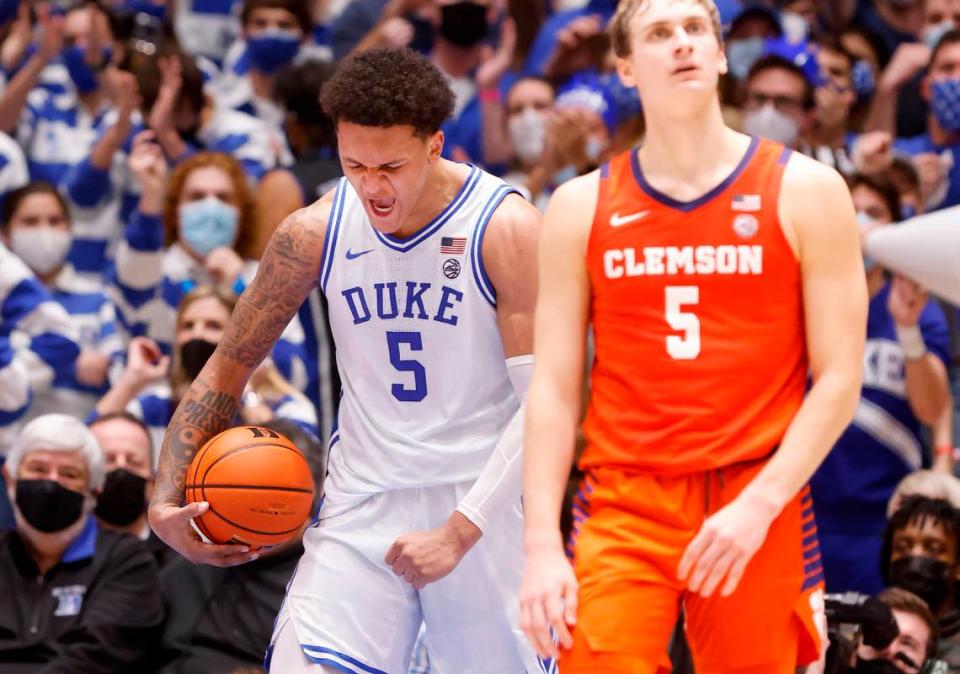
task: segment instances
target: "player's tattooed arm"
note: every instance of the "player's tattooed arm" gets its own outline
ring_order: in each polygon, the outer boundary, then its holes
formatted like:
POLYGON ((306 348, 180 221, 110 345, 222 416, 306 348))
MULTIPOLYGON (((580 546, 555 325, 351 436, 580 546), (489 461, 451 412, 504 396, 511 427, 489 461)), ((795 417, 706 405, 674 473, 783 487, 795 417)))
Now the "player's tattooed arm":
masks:
POLYGON ((260 263, 257 275, 239 300, 217 349, 181 400, 170 422, 161 447, 155 496, 155 501, 179 506, 183 499, 187 470, 196 452, 209 438, 233 424, 239 407, 239 399, 249 377, 270 350, 314 286, 321 260, 326 220, 315 211, 323 205, 322 201, 312 207, 292 214, 276 230, 260 263))

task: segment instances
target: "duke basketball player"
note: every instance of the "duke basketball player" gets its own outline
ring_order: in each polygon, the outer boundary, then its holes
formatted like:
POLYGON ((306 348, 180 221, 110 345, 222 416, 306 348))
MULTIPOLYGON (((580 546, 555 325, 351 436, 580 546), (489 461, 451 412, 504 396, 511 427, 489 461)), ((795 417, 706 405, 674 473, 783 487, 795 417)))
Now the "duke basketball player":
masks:
MULTIPOLYGON (((317 521, 304 535, 305 551, 276 622, 266 664, 269 672, 346 672, 360 674, 405 673, 420 623, 425 623, 431 667, 441 672, 486 674, 548 671, 552 663, 541 661, 519 631, 517 594, 523 565, 521 501, 522 399, 532 371, 532 316, 536 292, 536 249, 541 215, 501 181, 475 167, 443 160, 440 126, 453 109, 453 94, 441 72, 410 50, 368 50, 343 62, 321 93, 322 104, 335 123, 345 177, 334 191, 286 220, 274 235, 252 287, 243 296, 223 342, 186 397, 200 405, 211 390, 223 398, 240 396, 244 382, 311 288, 318 283, 327 298, 343 388, 338 423, 332 434, 324 502, 317 521)), ((162 538, 195 561, 222 564, 243 563, 254 554, 232 546, 200 546, 189 534, 186 520, 198 512, 193 505, 179 509, 182 472, 196 448, 221 428, 216 423, 200 429, 178 410, 165 438, 160 469, 160 492, 150 516, 162 538)))

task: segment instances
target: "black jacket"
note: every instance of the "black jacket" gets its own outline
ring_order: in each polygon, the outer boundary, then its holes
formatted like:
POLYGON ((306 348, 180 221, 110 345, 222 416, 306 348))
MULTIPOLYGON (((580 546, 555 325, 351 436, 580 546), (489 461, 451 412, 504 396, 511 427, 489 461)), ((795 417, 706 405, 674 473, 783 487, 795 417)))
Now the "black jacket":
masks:
POLYGON ((64 554, 60 562, 42 576, 17 532, 11 530, 0 535, 0 674, 92 674, 135 671, 137 661, 159 637, 163 615, 156 562, 140 541, 128 535, 100 529, 92 515, 82 532, 64 554))
POLYGON ((295 569, 303 550, 302 545, 297 544, 247 564, 224 568, 192 564, 184 559, 176 560, 163 570, 161 582, 168 616, 162 640, 162 653, 152 661, 160 666, 160 674, 227 674, 242 666, 261 665, 271 637, 275 618, 282 602, 287 584, 295 569))

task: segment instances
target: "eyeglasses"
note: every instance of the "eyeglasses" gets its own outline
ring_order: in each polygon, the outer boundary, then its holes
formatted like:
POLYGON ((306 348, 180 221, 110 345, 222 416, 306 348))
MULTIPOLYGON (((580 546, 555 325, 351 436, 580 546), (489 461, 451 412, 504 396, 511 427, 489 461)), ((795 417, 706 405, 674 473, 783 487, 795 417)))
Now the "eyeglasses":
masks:
POLYGON ((745 106, 751 109, 760 109, 771 103, 779 111, 784 113, 801 111, 803 108, 803 100, 792 97, 781 95, 772 96, 761 92, 749 92, 746 97, 745 106))

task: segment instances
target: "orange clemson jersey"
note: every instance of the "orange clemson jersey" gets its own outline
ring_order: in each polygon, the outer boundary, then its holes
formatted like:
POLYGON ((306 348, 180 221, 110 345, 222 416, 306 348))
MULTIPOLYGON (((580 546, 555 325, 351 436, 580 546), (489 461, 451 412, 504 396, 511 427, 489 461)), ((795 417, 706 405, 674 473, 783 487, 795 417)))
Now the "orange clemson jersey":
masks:
POLYGON ((587 263, 591 284, 591 313, 596 349, 591 378, 591 399, 584 428, 588 444, 580 463, 584 470, 600 466, 663 474, 680 474, 707 470, 766 456, 777 446, 803 400, 808 370, 800 265, 782 230, 778 215, 779 191, 790 151, 771 141, 753 139, 741 163, 724 182, 694 202, 679 202, 655 190, 645 179, 635 151, 619 155, 601 169, 598 204, 587 248, 587 263))

